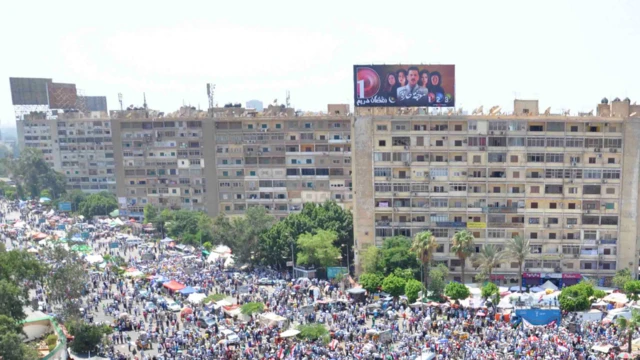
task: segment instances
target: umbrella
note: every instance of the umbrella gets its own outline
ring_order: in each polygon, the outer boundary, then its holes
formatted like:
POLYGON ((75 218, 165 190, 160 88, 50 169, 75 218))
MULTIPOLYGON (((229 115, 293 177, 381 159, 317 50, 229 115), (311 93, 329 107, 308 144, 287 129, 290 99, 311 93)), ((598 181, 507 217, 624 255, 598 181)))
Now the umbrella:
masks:
POLYGON ((622 353, 618 354, 617 358, 622 359, 632 359, 632 355, 626 352, 620 352, 622 353))
POLYGON ((191 314, 193 313, 193 309, 191 308, 186 307, 181 310, 181 314, 191 314))
POLYGON ((482 317, 486 316, 486 313, 482 312, 483 311, 478 311, 476 314, 476 316, 482 317))

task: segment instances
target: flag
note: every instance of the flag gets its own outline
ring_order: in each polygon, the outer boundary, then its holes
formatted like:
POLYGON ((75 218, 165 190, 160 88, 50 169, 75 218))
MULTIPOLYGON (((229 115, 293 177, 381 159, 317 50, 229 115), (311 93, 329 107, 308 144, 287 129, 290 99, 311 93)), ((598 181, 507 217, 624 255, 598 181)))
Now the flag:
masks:
POLYGON ((543 295, 540 295, 540 297, 538 301, 539 303, 543 301, 543 295))
POLYGON ((284 348, 280 347, 278 350, 277 354, 277 358, 282 359, 284 356, 284 348))

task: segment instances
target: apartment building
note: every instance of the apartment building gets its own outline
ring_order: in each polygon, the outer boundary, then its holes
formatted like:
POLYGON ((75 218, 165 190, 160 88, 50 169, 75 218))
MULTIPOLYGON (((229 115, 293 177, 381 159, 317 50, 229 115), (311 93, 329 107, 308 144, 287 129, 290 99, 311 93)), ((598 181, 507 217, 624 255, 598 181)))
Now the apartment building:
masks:
MULTIPOLYGON (((605 98, 598 108, 597 115, 567 116, 540 114, 537 101, 515 100, 513 115, 479 115, 467 116, 443 113, 436 115, 407 114, 408 109, 374 108, 359 109, 353 120, 354 162, 354 217, 356 256, 369 246, 380 246, 385 238, 396 235, 413 236, 423 230, 431 230, 440 244, 435 255, 435 262, 447 265, 454 279, 460 280, 461 262, 450 250, 450 240, 455 232, 466 229, 474 234, 477 253, 483 244, 494 244, 502 248, 509 237, 520 236, 530 239, 532 255, 524 263, 524 282, 533 285, 550 280, 560 285, 576 283, 582 277, 594 278, 606 285, 617 269, 628 268, 636 274, 638 265, 638 183, 639 165, 637 140, 640 133, 640 119, 635 116, 640 107, 618 99, 609 104, 605 98)), ((508 261, 493 271, 493 281, 504 285, 517 283, 518 264, 508 261)), ((466 274, 478 274, 471 261, 467 261, 466 274)))
POLYGON ((95 111, 85 114, 78 112, 58 113, 54 118, 44 113, 36 113, 23 116, 17 123, 18 145, 21 150, 28 147, 37 148, 43 152, 45 161, 57 171, 65 174, 67 181, 67 190, 81 190, 86 192, 115 191, 115 167, 110 119, 106 112, 95 111))
POLYGON ((305 202, 322 202, 333 199, 349 208, 351 200, 351 178, 350 117, 348 105, 329 105, 329 114, 306 114, 274 105, 262 112, 236 107, 216 108, 206 112, 184 107, 175 113, 162 115, 143 110, 112 112, 113 139, 120 139, 114 144, 117 169, 117 195, 125 214, 139 218, 146 203, 165 207, 207 211, 212 216, 223 213, 233 216, 243 214, 249 206, 263 206, 278 218, 300 210, 305 202))

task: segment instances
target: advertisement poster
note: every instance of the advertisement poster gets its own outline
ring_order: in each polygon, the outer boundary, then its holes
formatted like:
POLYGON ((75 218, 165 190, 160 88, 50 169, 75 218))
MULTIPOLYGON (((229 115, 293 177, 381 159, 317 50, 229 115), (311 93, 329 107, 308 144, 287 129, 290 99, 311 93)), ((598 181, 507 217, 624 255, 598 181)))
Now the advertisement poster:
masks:
POLYGON ((455 65, 354 65, 354 95, 356 107, 455 107, 455 65))

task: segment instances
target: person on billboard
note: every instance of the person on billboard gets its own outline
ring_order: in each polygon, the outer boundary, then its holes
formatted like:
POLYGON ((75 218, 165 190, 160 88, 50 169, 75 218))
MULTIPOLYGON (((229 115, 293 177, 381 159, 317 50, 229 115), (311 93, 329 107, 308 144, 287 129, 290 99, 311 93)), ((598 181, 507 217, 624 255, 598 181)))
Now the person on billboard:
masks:
POLYGON ((441 74, 437 71, 433 71, 430 75, 429 80, 430 78, 430 85, 428 86, 429 92, 435 96, 434 102, 439 103, 444 103, 445 92, 441 85, 441 74))
POLYGON ((428 90, 422 87, 418 84, 420 76, 418 67, 410 67, 407 72, 407 85, 398 88, 397 93, 397 100, 401 102, 416 102, 428 94, 428 90))
POLYGON ((396 79, 396 74, 392 73, 388 73, 387 76, 387 80, 383 89, 385 97, 391 97, 395 98, 395 97, 397 93, 397 88, 399 87, 398 83, 396 79))
POLYGON ((429 85, 429 73, 427 70, 424 70, 420 71, 420 86, 424 88, 428 89, 429 85))
POLYGON ((397 87, 401 87, 406 86, 407 78, 407 71, 403 70, 405 69, 401 69, 396 72, 397 82, 398 83, 397 87))

